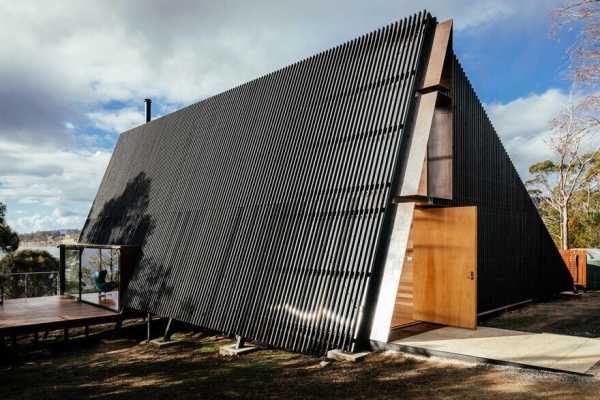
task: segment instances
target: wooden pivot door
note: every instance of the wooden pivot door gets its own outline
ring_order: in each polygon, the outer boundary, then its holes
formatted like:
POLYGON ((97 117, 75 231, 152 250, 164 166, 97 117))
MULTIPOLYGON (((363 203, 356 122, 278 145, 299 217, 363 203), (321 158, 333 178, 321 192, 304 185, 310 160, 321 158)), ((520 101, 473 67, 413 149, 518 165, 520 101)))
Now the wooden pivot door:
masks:
POLYGON ((453 208, 416 208, 413 223, 414 268, 413 272, 414 286, 414 319, 446 325, 475 329, 477 320, 477 207, 455 207, 453 208))

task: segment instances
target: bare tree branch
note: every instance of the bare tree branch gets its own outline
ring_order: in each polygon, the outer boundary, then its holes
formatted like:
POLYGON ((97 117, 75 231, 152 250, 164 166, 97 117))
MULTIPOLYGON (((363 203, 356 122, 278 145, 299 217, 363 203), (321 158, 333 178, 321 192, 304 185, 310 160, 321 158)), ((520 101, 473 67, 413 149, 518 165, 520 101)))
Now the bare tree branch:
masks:
MULTIPOLYGON (((590 152, 583 151, 590 146, 589 140, 596 126, 588 116, 586 109, 581 107, 576 101, 572 92, 563 111, 552 120, 551 125, 553 133, 548 143, 557 160, 556 165, 551 161, 547 161, 536 164, 529 169, 535 178, 528 182, 528 186, 533 189, 540 188, 539 201, 558 213, 559 220, 561 248, 568 248, 569 239, 568 239, 571 203, 575 194, 589 187, 589 183, 598 176, 600 168, 592 168, 593 161, 599 159, 599 149, 597 148, 590 152)), ((556 222, 556 220, 545 214, 546 222, 556 222)))

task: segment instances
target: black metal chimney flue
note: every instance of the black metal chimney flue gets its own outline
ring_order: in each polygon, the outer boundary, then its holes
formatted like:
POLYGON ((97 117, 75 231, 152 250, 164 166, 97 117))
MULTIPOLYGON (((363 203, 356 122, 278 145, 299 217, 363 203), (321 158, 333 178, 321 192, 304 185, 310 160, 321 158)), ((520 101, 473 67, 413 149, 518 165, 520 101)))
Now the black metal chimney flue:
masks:
POLYGON ((150 122, 151 118, 151 106, 152 102, 151 99, 147 98, 144 100, 145 104, 145 113, 146 123, 150 122))

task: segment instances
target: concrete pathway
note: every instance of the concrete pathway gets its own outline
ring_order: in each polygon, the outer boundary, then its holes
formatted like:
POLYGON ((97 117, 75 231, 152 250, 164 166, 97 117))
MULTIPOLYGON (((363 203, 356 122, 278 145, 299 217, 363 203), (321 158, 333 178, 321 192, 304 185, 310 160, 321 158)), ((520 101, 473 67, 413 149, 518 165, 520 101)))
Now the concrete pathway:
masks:
POLYGON ((600 339, 595 339, 571 336, 542 333, 531 333, 485 327, 479 327, 475 330, 448 327, 444 327, 392 342, 400 348, 414 352, 435 355, 451 354, 470 357, 503 363, 576 373, 585 375, 600 359, 600 339))

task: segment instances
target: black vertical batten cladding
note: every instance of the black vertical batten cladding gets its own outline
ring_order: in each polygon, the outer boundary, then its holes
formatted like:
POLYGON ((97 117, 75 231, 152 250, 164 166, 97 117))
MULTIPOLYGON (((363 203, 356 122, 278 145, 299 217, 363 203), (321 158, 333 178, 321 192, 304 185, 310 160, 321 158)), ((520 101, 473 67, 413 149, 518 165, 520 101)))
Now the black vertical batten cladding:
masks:
POLYGON ((477 205, 478 211, 478 313, 527 300, 546 297, 572 287, 571 278, 536 208, 464 72, 457 58, 453 56, 453 75, 451 93, 453 104, 454 159, 453 164, 453 198, 452 205, 477 205))
POLYGON ((360 315, 365 311, 365 291, 376 266, 376 250, 386 234, 382 229, 390 201, 390 187, 397 168, 400 142, 415 95, 415 81, 426 28, 432 20, 428 13, 423 12, 156 120, 121 135, 81 235, 80 242, 141 245, 143 255, 128 289, 127 306, 219 331, 238 334, 271 345, 297 351, 318 353, 336 347, 352 350, 360 315))

